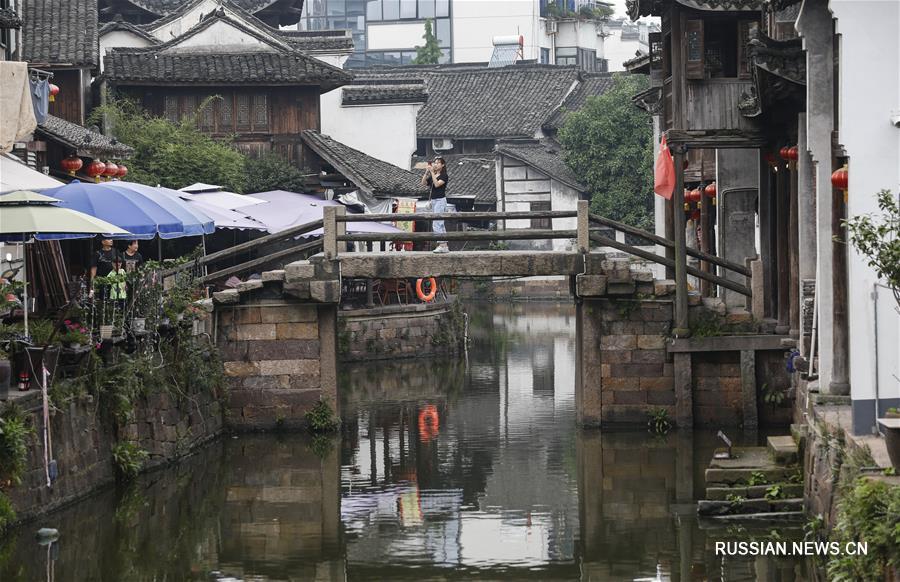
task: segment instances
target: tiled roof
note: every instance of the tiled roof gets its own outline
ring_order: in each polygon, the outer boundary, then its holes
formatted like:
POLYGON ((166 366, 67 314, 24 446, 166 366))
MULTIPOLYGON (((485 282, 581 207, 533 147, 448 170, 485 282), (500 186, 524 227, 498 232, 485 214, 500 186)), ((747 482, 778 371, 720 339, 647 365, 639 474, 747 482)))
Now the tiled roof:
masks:
POLYGON ((431 73, 426 76, 429 99, 417 116, 417 135, 426 138, 489 139, 507 137, 534 137, 547 119, 561 103, 577 79, 575 67, 540 65, 514 66, 500 68, 431 73))
MULTIPOLYGON (((764 8, 766 0, 674 0, 679 4, 692 9, 708 11, 758 11, 764 8)), ((626 0, 626 11, 631 19, 636 20, 644 16, 660 16, 662 11, 673 0, 626 0)))
POLYGON ((610 73, 601 73, 597 74, 582 74, 581 81, 575 89, 567 96, 561 107, 553 113, 545 124, 545 127, 552 129, 557 130, 563 125, 567 113, 573 111, 577 111, 583 107, 589 97, 601 95, 613 86, 613 79, 610 73))
POLYGON ((190 53, 163 54, 144 50, 115 49, 104 57, 105 71, 109 79, 118 84, 313 84, 322 85, 325 91, 341 86, 353 78, 347 72, 297 52, 190 53))
MULTIPOLYGON (((495 204, 497 199, 496 194, 496 157, 492 152, 483 154, 466 154, 442 155, 445 161, 449 180, 446 192, 448 200, 472 199, 477 204, 495 204)), ((414 167, 418 164, 427 160, 423 157, 414 157, 412 161, 414 167)), ((425 169, 413 171, 423 172, 425 169)))
POLYGON ((12 8, 0 8, 0 29, 19 29, 22 25, 22 20, 12 8))
POLYGON ((527 64, 488 69, 486 63, 466 63, 449 65, 429 65, 354 69, 355 85, 382 83, 403 84, 423 79, 428 95, 428 101, 417 116, 417 135, 422 138, 459 138, 488 139, 510 137, 532 137, 559 106, 578 78, 575 67, 527 64))
POLYGON ((48 139, 53 140, 88 156, 106 156, 118 159, 130 157, 133 152, 133 148, 112 138, 86 128, 51 115, 49 115, 43 124, 37 126, 36 133, 48 139))
POLYGON ((424 82, 414 80, 409 82, 395 83, 382 83, 374 82, 370 84, 353 84, 344 87, 342 91, 342 102, 343 106, 354 105, 421 103, 427 102, 427 93, 424 82))
POLYGON ((23 3, 22 52, 22 59, 34 65, 64 65, 96 67, 99 63, 98 10, 97 0, 28 0, 23 3))
POLYGON ((144 28, 122 20, 104 22, 100 27, 99 32, 100 37, 114 31, 122 31, 129 32, 143 38, 154 45, 160 44, 160 40, 151 34, 147 32, 144 28))
MULTIPOLYGON (((168 14, 179 9, 186 2, 183 0, 129 0, 131 3, 152 13, 161 16, 168 14)), ((230 0, 244 10, 254 13, 267 8, 279 2, 281 0, 230 0)), ((293 4, 298 10, 302 8, 303 0, 291 0, 286 2, 282 2, 286 8, 293 4)))
POLYGON ((352 51, 354 46, 352 37, 347 30, 321 31, 301 31, 279 30, 275 33, 296 49, 306 52, 323 52, 352 51))
POLYGON ((404 169, 370 156, 333 139, 314 130, 306 130, 301 133, 302 141, 327 163, 366 193, 379 197, 402 196, 416 197, 426 194, 427 190, 420 184, 420 176, 404 169))
POLYGON ((532 166, 555 179, 581 192, 585 192, 587 188, 579 180, 563 160, 561 146, 549 140, 524 142, 520 141, 512 142, 502 142, 497 145, 497 151, 501 154, 506 155, 532 166))

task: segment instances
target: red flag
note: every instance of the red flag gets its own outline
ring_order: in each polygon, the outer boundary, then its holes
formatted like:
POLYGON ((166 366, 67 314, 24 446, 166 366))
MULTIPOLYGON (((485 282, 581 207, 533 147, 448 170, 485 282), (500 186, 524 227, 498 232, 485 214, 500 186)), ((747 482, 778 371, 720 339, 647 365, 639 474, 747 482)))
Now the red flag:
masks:
POLYGON ((659 154, 655 164, 655 176, 654 192, 668 200, 670 200, 674 191, 675 183, 674 160, 667 146, 665 134, 661 141, 659 154))

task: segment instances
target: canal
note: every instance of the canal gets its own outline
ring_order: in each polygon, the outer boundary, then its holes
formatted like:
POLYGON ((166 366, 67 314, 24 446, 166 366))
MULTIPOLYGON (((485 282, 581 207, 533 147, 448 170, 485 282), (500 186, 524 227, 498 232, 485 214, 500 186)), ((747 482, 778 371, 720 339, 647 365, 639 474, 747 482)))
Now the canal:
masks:
POLYGON ((618 432, 581 431, 575 427, 575 311, 570 303, 468 304, 470 343, 467 356, 456 361, 415 360, 374 362, 343 367, 341 381, 343 428, 340 437, 313 439, 299 434, 227 436, 170 468, 144 475, 130 486, 101 493, 13 532, 0 542, 0 581, 365 580, 531 579, 536 580, 799 580, 799 565, 786 560, 721 558, 713 555, 713 543, 736 530, 699 523, 692 502, 703 494, 703 471, 717 442, 710 432, 684 432, 657 438, 644 431, 618 432), (59 542, 41 546, 33 536, 38 527, 58 528, 59 542))

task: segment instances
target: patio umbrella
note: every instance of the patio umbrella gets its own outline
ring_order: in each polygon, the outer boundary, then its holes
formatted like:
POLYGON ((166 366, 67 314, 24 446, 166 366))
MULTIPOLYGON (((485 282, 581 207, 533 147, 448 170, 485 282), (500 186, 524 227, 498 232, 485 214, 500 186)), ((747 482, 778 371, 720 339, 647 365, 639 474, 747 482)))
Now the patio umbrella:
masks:
POLYGON ((137 194, 149 199, 157 204, 176 217, 181 220, 184 236, 200 236, 213 233, 215 229, 215 224, 213 219, 198 208, 186 202, 179 196, 180 192, 159 186, 155 187, 131 182, 115 181, 98 184, 101 187, 117 191, 123 189, 131 193, 137 194))
MULTIPOLYGON (((60 206, 81 212, 99 218, 117 226, 130 234, 124 235, 111 235, 110 238, 128 238, 148 240, 158 236, 163 239, 191 236, 185 233, 183 220, 164 207, 159 202, 126 188, 114 188, 104 184, 84 183, 76 180, 64 186, 47 190, 44 193, 60 200, 60 206)), ((64 234, 38 236, 42 240, 84 238, 88 235, 64 234)))
MULTIPOLYGON (((28 191, 17 191, 4 195, 0 195, 0 236, 8 241, 10 236, 21 237, 24 244, 29 236, 45 233, 63 234, 68 233, 90 236, 98 234, 111 235, 129 235, 126 231, 112 224, 80 212, 58 206, 58 199, 28 191)), ((24 313, 25 336, 29 336, 28 318, 27 260, 23 267, 23 279, 26 283, 23 292, 25 306, 24 313)))
MULTIPOLYGON (((247 207, 240 209, 240 211, 265 224, 270 232, 275 233, 292 227, 322 219, 324 214, 323 208, 327 206, 343 206, 339 202, 331 200, 323 200, 311 195, 278 190, 254 194, 255 197, 268 201, 268 204, 247 207)), ((403 231, 389 224, 378 222, 347 222, 346 227, 348 233, 402 233, 403 231)), ((323 229, 318 229, 300 236, 306 237, 323 235, 323 229)))
POLYGON ((185 189, 181 189, 183 199, 201 201, 207 204, 230 210, 261 204, 263 204, 267 201, 256 197, 248 195, 243 195, 225 191, 218 190, 214 191, 189 192, 185 189))
POLYGON ((156 187, 160 195, 177 199, 191 211, 207 216, 213 223, 213 231, 217 228, 224 228, 244 230, 265 230, 265 226, 239 212, 205 203, 196 198, 181 191, 160 187, 156 187))

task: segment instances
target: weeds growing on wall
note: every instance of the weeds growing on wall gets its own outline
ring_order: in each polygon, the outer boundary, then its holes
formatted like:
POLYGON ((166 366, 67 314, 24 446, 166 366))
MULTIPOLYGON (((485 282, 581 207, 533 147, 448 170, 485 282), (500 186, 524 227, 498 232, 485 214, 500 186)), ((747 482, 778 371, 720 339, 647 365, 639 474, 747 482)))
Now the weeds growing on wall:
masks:
POLYGON ((320 399, 305 415, 309 430, 314 433, 325 433, 335 431, 339 425, 339 421, 336 417, 329 403, 324 399, 320 399))
POLYGON ((22 474, 26 468, 28 449, 28 441, 35 429, 29 424, 27 415, 18 407, 11 403, 0 418, 0 487, 20 483, 22 474))
POLYGON ((0 491, 0 534, 4 533, 6 529, 10 527, 16 520, 16 514, 9 499, 0 491))
POLYGON ((112 451, 113 460, 119 479, 123 481, 129 481, 133 479, 138 475, 149 455, 148 453, 135 443, 128 441, 122 441, 113 446, 112 451))
POLYGON ((668 412, 665 408, 654 408, 649 413, 648 428, 650 432, 656 435, 665 435, 670 431, 672 427, 668 412))

